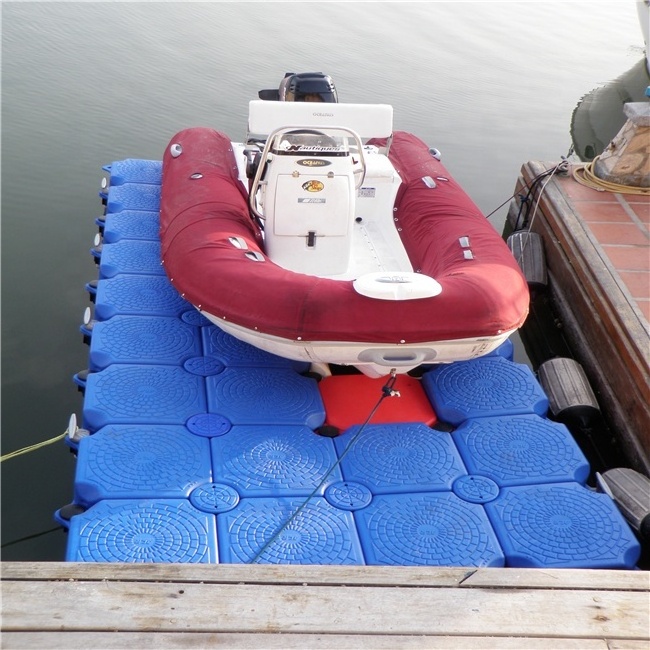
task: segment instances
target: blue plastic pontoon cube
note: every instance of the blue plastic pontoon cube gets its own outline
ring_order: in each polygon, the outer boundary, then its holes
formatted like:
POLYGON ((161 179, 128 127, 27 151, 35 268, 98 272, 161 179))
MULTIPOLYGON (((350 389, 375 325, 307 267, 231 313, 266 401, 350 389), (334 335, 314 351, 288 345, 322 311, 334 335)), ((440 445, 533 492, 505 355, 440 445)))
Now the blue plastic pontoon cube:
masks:
POLYGON ((589 464, 566 426, 534 415, 523 415, 468 419, 454 431, 452 436, 469 472, 491 478, 501 487, 525 484, 552 483, 574 481, 585 484, 590 474, 589 464))
POLYGON ((201 355, 200 329, 187 324, 178 318, 172 317, 144 316, 116 316, 108 320, 97 322, 92 329, 89 356, 89 367, 91 371, 97 371, 115 363, 131 364, 182 365, 187 359, 201 355))
POLYGON ((387 424, 367 425, 356 439, 360 427, 352 427, 334 440, 338 454, 342 456, 341 467, 345 480, 358 482, 368 487, 373 494, 433 491, 449 491, 454 480, 467 472, 449 433, 434 430, 421 423, 397 423, 387 424))
POLYGON ((106 208, 107 212, 119 212, 123 210, 158 211, 160 207, 160 202, 161 186, 153 184, 146 184, 126 183, 121 185, 113 185, 109 187, 106 208))
POLYGON ((97 222, 103 226, 103 240, 105 244, 112 243, 125 239, 151 241, 159 241, 159 231, 160 227, 159 212, 155 211, 134 211, 127 210, 117 213, 107 213, 104 217, 103 221, 97 222))
POLYGON ((335 508, 322 497, 315 497, 306 502, 306 498, 264 498, 242 499, 236 508, 217 516, 217 524, 220 561, 226 563, 296 564, 331 564, 352 565, 365 564, 351 512, 335 508))
POLYGON ((97 285, 94 315, 97 320, 106 320, 117 315, 152 315, 174 317, 178 317, 187 311, 194 311, 194 307, 182 297, 165 276, 131 275, 123 274, 110 279, 100 280, 97 285))
POLYGON ((197 413, 206 412, 204 379, 181 368, 172 366, 136 365, 112 365, 98 373, 89 373, 86 384, 83 413, 84 426, 93 432, 108 424, 185 424, 186 420, 197 413))
POLYGON ((560 483, 541 485, 503 488, 498 498, 484 505, 506 556, 507 567, 520 567, 604 569, 632 569, 640 557, 640 545, 627 523, 609 496, 596 492, 576 483, 560 483))
POLYGON ((366 563, 372 565, 484 566, 504 566, 504 555, 488 519, 481 505, 467 502, 448 492, 375 496, 368 507, 354 511, 366 563))
POLYGON ((158 500, 108 500, 97 503, 84 513, 72 517, 70 521, 66 561, 77 562, 120 562, 141 563, 150 562, 173 563, 218 563, 218 554, 214 515, 198 510, 186 500, 174 499, 158 500))
POLYGON ((99 278, 102 279, 115 277, 116 275, 125 274, 166 275, 161 262, 161 247, 159 242, 153 241, 124 239, 114 243, 105 243, 102 248, 99 264, 99 278))
POLYGON ((203 335, 205 354, 214 356, 220 359, 225 366, 239 366, 279 368, 290 368, 300 373, 308 371, 311 364, 306 362, 287 359, 255 347, 228 334, 216 326, 203 329, 203 335))
POLYGON ((324 406, 315 380, 301 375, 290 369, 237 367, 226 369, 217 375, 206 378, 209 411, 226 417, 233 425, 250 424, 303 425, 313 429, 321 426, 325 419, 324 406))
POLYGON ((157 160, 135 159, 123 159, 125 160, 116 161, 104 168, 105 170, 110 172, 110 185, 113 186, 128 183, 149 184, 160 185, 162 177, 162 162, 157 160))
POLYGON ((423 375, 422 381, 426 392, 439 418, 452 424, 457 425, 469 418, 530 413, 545 416, 548 410, 548 399, 541 386, 528 366, 512 362, 497 355, 477 358, 472 360, 437 366, 423 375))
POLYGON ((332 439, 316 435, 309 427, 290 425, 258 425, 254 426, 234 426, 225 435, 211 438, 214 475, 214 480, 235 486, 242 497, 263 496, 294 496, 309 495, 317 489, 321 496, 329 483, 341 480, 340 470, 336 465, 337 459, 332 439))
POLYGON ((186 498, 195 487, 211 480, 211 469, 209 444, 208 439, 193 435, 183 426, 161 425, 108 425, 92 435, 82 439, 79 444, 75 478, 75 502, 86 506, 105 499, 174 498, 186 498))

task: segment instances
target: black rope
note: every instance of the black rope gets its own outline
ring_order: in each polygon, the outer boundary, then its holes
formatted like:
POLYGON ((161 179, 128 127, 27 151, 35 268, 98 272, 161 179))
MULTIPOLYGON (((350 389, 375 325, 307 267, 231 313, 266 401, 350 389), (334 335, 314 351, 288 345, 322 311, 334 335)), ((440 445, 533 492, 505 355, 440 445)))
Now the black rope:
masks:
POLYGON ((57 527, 53 528, 33 534, 14 540, 4 543, 0 547, 0 548, 4 548, 20 543, 43 536, 51 533, 57 531, 64 531, 65 529, 62 525, 57 527))
POLYGON ((350 441, 341 455, 333 465, 327 471, 319 483, 304 501, 282 525, 278 529, 261 548, 248 563, 253 564, 257 562, 265 552, 276 540, 280 535, 296 518, 304 509, 321 488, 329 476, 342 461, 366 427, 378 409, 382 402, 386 397, 399 396, 399 392, 394 390, 394 388, 397 378, 396 371, 393 369, 389 378, 386 383, 382 388, 382 394, 364 422, 350 441))
POLYGON ((528 190, 525 194, 521 191, 516 192, 488 214, 486 216, 488 219, 500 209, 513 199, 519 198, 520 202, 517 218, 513 227, 515 231, 526 227, 527 223, 528 215, 530 208, 530 200, 534 194, 539 183, 543 178, 555 173, 560 169, 568 164, 568 158, 573 152, 573 146, 571 146, 566 156, 562 157, 560 162, 553 168, 542 172, 532 179, 531 184, 525 184, 523 190, 528 190), (526 208, 526 214, 523 223, 519 226, 524 205, 526 208))

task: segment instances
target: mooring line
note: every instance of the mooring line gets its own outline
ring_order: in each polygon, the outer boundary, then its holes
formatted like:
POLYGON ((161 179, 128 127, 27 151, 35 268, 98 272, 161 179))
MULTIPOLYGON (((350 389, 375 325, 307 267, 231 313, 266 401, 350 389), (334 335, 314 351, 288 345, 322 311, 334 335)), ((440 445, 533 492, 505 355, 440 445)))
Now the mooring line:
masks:
POLYGON ((64 433, 57 436, 53 438, 8 453, 0 457, 0 462, 34 451, 54 443, 64 438, 68 433, 68 429, 64 433))
POLYGON ((296 518, 300 514, 322 487, 329 476, 341 463, 374 415, 382 402, 386 397, 399 396, 399 392, 394 390, 394 387, 397 377, 395 369, 391 369, 390 377, 382 388, 382 394, 377 402, 370 412, 366 419, 350 441, 343 452, 334 464, 327 471, 319 483, 292 515, 286 520, 261 548, 249 562, 251 564, 256 563, 270 546, 277 540, 280 535, 296 518))

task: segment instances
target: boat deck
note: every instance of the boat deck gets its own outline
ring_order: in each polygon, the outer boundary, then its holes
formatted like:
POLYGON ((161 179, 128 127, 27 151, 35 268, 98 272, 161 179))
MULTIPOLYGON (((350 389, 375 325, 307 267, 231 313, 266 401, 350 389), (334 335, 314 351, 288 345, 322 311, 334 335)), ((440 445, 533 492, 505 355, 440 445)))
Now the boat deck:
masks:
MULTIPOLYGON (((538 204, 537 212, 531 222, 531 230, 541 235, 544 243, 549 276, 549 291, 563 326, 562 330, 579 362, 583 365, 603 409, 635 468, 646 475, 650 474, 650 324, 650 195, 624 194, 597 190, 579 183, 570 171, 566 174, 555 174, 544 186, 544 190, 531 199, 538 204)), ((524 185, 530 186, 537 176, 552 169, 555 164, 532 161, 524 165, 516 188, 523 194, 524 185)), ((509 219, 513 225, 518 208, 510 212, 509 219)))
POLYGON ((646 329, 650 320, 650 194, 642 195, 615 193, 595 190, 565 177, 558 178, 559 186, 565 194, 604 254, 602 262, 616 272, 614 276, 624 293, 628 295, 630 307, 645 319, 646 329))
POLYGON ((650 574, 639 571, 592 571, 588 570, 406 567, 272 566, 152 564, 3 563, 2 568, 2 647, 8 650, 23 648, 208 648, 349 648, 506 649, 646 650, 650 641, 649 612, 650 574))

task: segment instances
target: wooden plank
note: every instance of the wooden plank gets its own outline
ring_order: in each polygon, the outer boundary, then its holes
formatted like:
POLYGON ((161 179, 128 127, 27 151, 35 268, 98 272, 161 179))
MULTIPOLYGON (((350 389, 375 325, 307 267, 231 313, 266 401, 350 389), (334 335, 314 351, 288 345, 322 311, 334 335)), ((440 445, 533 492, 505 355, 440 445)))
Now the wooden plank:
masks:
POLYGON ((614 640, 525 637, 479 637, 457 636, 373 635, 261 634, 179 633, 61 632, 57 633, 16 632, 2 634, 2 647, 6 650, 21 650, 45 647, 49 650, 68 650, 72 648, 98 648, 104 650, 183 648, 191 649, 226 648, 233 650, 290 650, 295 649, 326 650, 396 650, 457 650, 462 647, 478 650, 558 650, 647 650, 648 646, 645 641, 614 640))
POLYGON ((497 570, 482 568, 475 572, 462 583, 461 587, 493 587, 553 589, 608 590, 641 591, 650 593, 650 573, 645 571, 593 570, 575 569, 516 569, 512 568, 497 570))
MULTIPOLYGON (((553 232, 562 251, 567 256, 570 267, 567 274, 559 279, 564 283, 574 283, 580 287, 582 296, 589 298, 592 304, 603 311, 601 315, 606 317, 603 321, 612 344, 637 365, 639 360, 638 350, 628 344, 630 337, 633 342, 647 336, 636 315, 630 308, 628 297, 622 292, 619 284, 613 276, 601 253, 599 245, 586 224, 575 212, 562 190, 562 182, 575 182, 570 179, 555 178, 546 188, 540 200, 539 209, 546 219, 553 232)), ((544 166, 531 164, 531 172, 536 174, 543 170, 544 166)))
POLYGON ((264 565, 208 564, 122 563, 8 563, 0 563, 0 574, 3 580, 75 580, 81 577, 85 580, 162 581, 172 581, 212 583, 309 584, 415 586, 456 586, 477 570, 472 568, 450 567, 418 567, 311 565, 264 565))
POLYGON ((237 632, 321 634, 456 635, 595 638, 650 639, 647 593, 620 591, 486 588, 401 588, 334 586, 147 583, 79 580, 55 582, 3 581, 3 623, 4 631, 95 630, 184 632, 190 629, 201 632, 237 632))
MULTIPOLYGON (((575 180, 556 176, 545 186, 532 227, 544 240, 550 280, 550 291, 563 319, 569 326, 565 328, 565 334, 585 370, 614 430, 618 431, 630 460, 638 470, 646 473, 650 471, 650 405, 647 399, 650 371, 647 353, 648 333, 639 313, 596 239, 574 208, 564 189, 575 180)), ((517 188, 553 166, 548 164, 532 161, 524 164, 517 188)))
POLYGON ((539 569, 430 567, 303 565, 168 564, 160 563, 84 563, 52 562, 42 563, 0 562, 0 577, 4 580, 48 581, 53 580, 100 580, 156 582, 160 581, 181 582, 216 583, 342 585, 369 585, 393 587, 425 587, 462 586, 568 589, 631 590, 646 591, 650 589, 650 573, 641 571, 565 569, 539 569))

